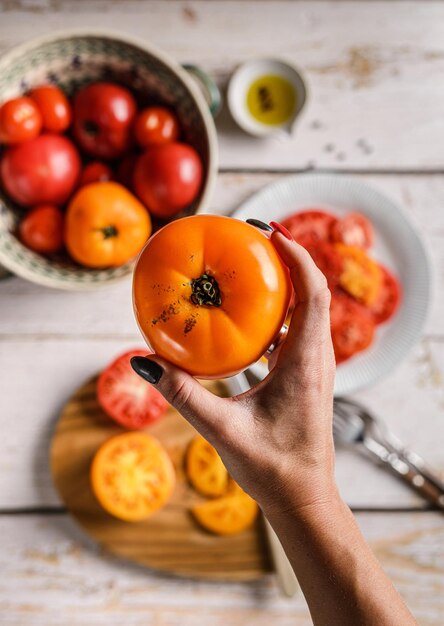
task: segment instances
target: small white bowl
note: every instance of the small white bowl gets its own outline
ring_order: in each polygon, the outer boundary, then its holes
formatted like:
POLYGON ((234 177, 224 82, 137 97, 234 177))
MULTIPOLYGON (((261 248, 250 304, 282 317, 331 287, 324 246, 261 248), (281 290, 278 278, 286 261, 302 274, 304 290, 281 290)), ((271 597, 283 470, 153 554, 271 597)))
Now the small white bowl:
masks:
POLYGON ((261 137, 291 134, 296 120, 305 104, 307 97, 307 92, 304 81, 299 71, 287 63, 280 60, 270 59, 261 59, 248 62, 238 67, 230 79, 227 95, 228 105, 232 116, 239 126, 246 132, 257 137, 261 137), (247 107, 247 96, 249 88, 256 79, 267 75, 279 76, 288 81, 293 88, 296 96, 295 108, 290 118, 278 125, 262 123, 253 117, 247 107))

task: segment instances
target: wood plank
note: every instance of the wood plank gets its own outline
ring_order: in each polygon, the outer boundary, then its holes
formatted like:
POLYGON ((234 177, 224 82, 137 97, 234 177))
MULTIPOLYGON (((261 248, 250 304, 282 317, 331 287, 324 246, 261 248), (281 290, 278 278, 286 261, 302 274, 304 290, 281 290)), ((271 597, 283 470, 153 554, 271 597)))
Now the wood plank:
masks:
MULTIPOLYGON (((0 426, 4 440, 3 453, 0 462, 0 508, 54 505, 59 503, 49 476, 47 455, 50 433, 60 408, 78 385, 101 369, 113 356, 126 349, 143 344, 132 317, 129 281, 93 294, 72 294, 46 289, 14 278, 0 282, 0 376, 2 391, 0 398, 0 426)), ((444 472, 441 442, 444 438, 444 353, 442 339, 444 335, 444 244, 444 180, 438 176, 364 176, 363 180, 375 185, 399 201, 424 232, 436 269, 436 297, 427 328, 428 336, 388 378, 355 396, 383 417, 398 435, 444 472)), ((407 507, 424 505, 408 489, 352 452, 339 450, 337 460, 338 482, 347 501, 357 507, 407 507)), ((270 174, 227 174, 219 177, 213 208, 220 212, 229 212, 254 191, 277 177, 270 174)))
MULTIPOLYGON (((74 390, 119 353, 134 346, 142 345, 140 341, 112 340, 79 341, 73 340, 48 340, 33 343, 13 342, 4 345, 0 355, 0 379, 2 383, 0 414, 0 428, 3 440, 0 464, 0 510, 22 507, 58 505, 59 501, 53 487, 48 464, 49 441, 60 409, 74 390)), ((442 341, 426 340, 415 348, 409 356, 386 380, 354 396, 383 418, 399 437, 438 468, 444 478, 442 443, 444 436, 444 353, 442 341)), ((397 480, 358 455, 355 451, 339 448, 336 469, 338 483, 344 498, 351 506, 364 508, 421 507, 426 505, 397 480)))
MULTIPOLYGON (((131 284, 130 279, 93 293, 67 293, 35 285, 17 278, 0 281, 0 300, 2 306, 0 316, 0 340, 16 339, 18 335, 31 337, 43 334, 47 336, 108 336, 138 338, 139 334, 133 316, 131 304, 131 284)), ((402 206, 424 236, 435 272, 435 297, 426 329, 427 334, 444 335, 444 230, 444 177, 437 175, 360 175, 353 176, 376 187, 390 196, 402 206)), ((266 184, 278 179, 280 174, 242 173, 220 174, 209 210, 216 213, 225 214, 231 213, 243 201, 266 184)))
POLYGON ((444 154, 441 148, 444 137, 444 82, 438 78, 444 73, 444 40, 441 26, 444 20, 444 4, 437 2, 262 2, 176 1, 156 2, 94 0, 82 3, 73 3, 68 0, 37 0, 18 2, 6 0, 0 23, 0 53, 30 38, 67 28, 80 28, 90 25, 121 31, 157 44, 181 62, 197 62, 214 75, 223 87, 237 64, 248 59, 270 55, 284 58, 298 66, 306 77, 310 98, 292 138, 265 141, 249 138, 238 130, 226 112, 221 115, 218 124, 222 167, 301 168, 314 165, 332 168, 444 168, 444 154))
MULTIPOLYGON (((226 626, 265 626, 271 621, 278 626, 308 626, 312 623, 302 594, 290 600, 281 598, 272 577, 250 584, 216 584, 171 578, 117 560, 99 552, 83 535, 68 516, 0 516, 0 530, 3 548, 0 554, 0 609, 3 622, 9 626, 21 626, 25 623, 35 626, 120 626, 123 622, 129 626, 226 626)), ((444 618, 444 528, 441 515, 436 513, 406 513, 386 514, 364 513, 357 515, 358 522, 387 572, 422 626, 441 626, 444 618)))

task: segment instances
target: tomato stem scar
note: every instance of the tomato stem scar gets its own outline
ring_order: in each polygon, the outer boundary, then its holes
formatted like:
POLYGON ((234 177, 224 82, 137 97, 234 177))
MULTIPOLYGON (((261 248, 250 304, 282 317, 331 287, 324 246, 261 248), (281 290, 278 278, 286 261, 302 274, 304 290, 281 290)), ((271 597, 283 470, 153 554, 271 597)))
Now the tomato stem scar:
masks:
POLYGON ((214 277, 204 273, 198 278, 191 280, 192 293, 190 298, 193 303, 200 306, 213 306, 217 307, 221 306, 221 296, 218 284, 214 277))
POLYGON ((110 226, 106 226, 102 229, 101 229, 105 239, 112 238, 110 237, 115 237, 118 235, 118 231, 116 227, 113 225, 108 225, 110 226))

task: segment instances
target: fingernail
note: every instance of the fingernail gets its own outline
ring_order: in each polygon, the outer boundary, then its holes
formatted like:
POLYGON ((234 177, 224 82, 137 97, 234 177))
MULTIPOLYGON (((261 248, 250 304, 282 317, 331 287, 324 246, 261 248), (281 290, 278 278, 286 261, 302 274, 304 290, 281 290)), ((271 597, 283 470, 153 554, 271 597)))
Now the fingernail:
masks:
POLYGON ((135 372, 150 383, 155 385, 159 381, 163 373, 163 368, 158 364, 152 361, 145 357, 136 356, 131 358, 131 365, 135 372))
POLYGON ((247 223, 260 229, 268 232, 272 232, 273 230, 271 226, 259 220, 252 218, 246 220, 247 223))
POLYGON ((276 222, 272 221, 271 220, 270 224, 273 228, 275 231, 279 232, 290 241, 294 241, 294 239, 290 232, 282 225, 276 222))

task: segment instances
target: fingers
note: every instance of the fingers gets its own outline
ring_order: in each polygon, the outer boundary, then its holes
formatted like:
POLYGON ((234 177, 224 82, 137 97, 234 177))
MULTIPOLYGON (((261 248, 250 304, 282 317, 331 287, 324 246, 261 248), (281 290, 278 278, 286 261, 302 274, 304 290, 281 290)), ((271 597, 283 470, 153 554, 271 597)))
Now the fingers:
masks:
POLYGON ((143 357, 135 357, 131 358, 131 364, 136 373, 149 382, 155 385, 158 390, 172 406, 204 436, 210 440, 214 439, 214 434, 222 429, 223 417, 227 412, 227 401, 214 395, 190 375, 176 367, 167 361, 151 354, 149 358, 143 357))
POLYGON ((283 261, 288 266, 297 301, 286 340, 281 349, 278 362, 279 366, 314 358, 319 351, 320 346, 326 344, 328 348, 331 343, 329 314, 330 294, 325 277, 316 265, 307 251, 295 242, 287 239, 281 234, 274 232, 271 239, 283 261))

